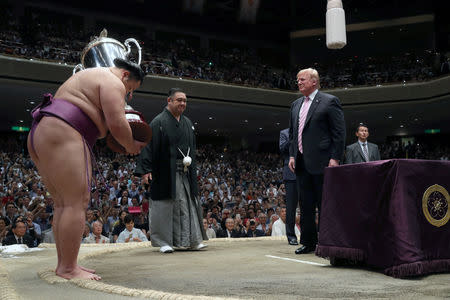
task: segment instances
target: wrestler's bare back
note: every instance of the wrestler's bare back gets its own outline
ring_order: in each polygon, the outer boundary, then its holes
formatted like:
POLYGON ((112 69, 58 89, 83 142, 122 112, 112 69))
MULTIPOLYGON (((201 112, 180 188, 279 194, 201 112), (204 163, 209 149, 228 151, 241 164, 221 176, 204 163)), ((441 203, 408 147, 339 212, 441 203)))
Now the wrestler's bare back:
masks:
POLYGON ((76 73, 61 85, 54 96, 56 99, 61 98, 74 104, 87 114, 96 125, 100 132, 99 138, 105 137, 108 130, 102 106, 102 90, 104 89, 115 92, 114 98, 116 98, 117 106, 123 108, 125 105, 124 97, 126 92, 125 88, 120 79, 111 72, 110 68, 91 68, 76 73))

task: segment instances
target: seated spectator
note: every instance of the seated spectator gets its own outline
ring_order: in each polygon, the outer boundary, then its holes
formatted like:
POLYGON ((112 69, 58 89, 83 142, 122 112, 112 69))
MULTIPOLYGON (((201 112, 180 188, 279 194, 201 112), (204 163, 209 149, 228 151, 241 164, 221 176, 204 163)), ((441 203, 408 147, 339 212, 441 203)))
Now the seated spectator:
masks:
POLYGON ((216 238, 216 234, 214 230, 208 226, 208 223, 206 219, 204 217, 203 222, 204 229, 208 238, 208 239, 215 238, 216 238))
POLYGON ((37 244, 39 244, 41 240, 41 231, 40 226, 36 223, 33 222, 33 217, 31 212, 27 212, 26 215, 26 217, 22 219, 25 221, 27 227, 27 231, 26 233, 34 238, 37 242, 37 244))
POLYGON ((103 225, 102 222, 97 220, 93 222, 92 227, 92 233, 87 237, 83 239, 83 243, 90 244, 109 243, 109 239, 101 234, 103 229, 103 225))
POLYGON ((12 224, 14 220, 18 215, 17 210, 18 212, 17 208, 13 202, 8 202, 5 207, 5 217, 6 225, 12 225, 12 224))
POLYGON ((116 207, 112 207, 110 211, 110 215, 107 217, 106 226, 106 232, 111 233, 112 233, 113 228, 115 223, 119 221, 119 208, 118 206, 116 207))
POLYGON ((247 237, 258 237, 265 236, 264 232, 256 228, 256 222, 254 219, 250 219, 248 223, 247 237))
POLYGON ((120 233, 126 228, 124 221, 124 219, 127 215, 127 212, 125 211, 121 211, 119 215, 119 220, 115 223, 112 234, 113 238, 113 242, 116 242, 120 233))
POLYGON ((219 238, 239 238, 245 236, 241 233, 243 232, 239 229, 236 229, 235 225, 235 221, 231 218, 227 218, 225 224, 225 229, 219 230, 216 234, 218 239, 219 238))
POLYGON ((141 230, 134 228, 134 223, 133 219, 130 215, 126 215, 124 219, 124 224, 125 222, 126 229, 121 232, 117 240, 117 243, 121 243, 138 242, 148 241, 147 237, 145 235, 141 230))
POLYGON ((5 217, 0 216, 0 243, 2 243, 5 238, 6 237, 10 227, 6 225, 6 221, 5 217))
POLYGON ((258 225, 256 228, 264 233, 264 235, 271 235, 271 228, 269 228, 269 227, 266 221, 267 221, 267 218, 266 214, 262 213, 260 213, 258 217, 258 225))
POLYGON ((12 230, 13 234, 8 236, 3 240, 2 245, 4 246, 18 244, 25 244, 29 247, 36 247, 37 245, 37 241, 31 236, 27 234, 26 233, 26 225, 23 220, 18 220, 12 224, 12 230))
MULTIPOLYGON (((282 207, 280 211, 280 217, 273 223, 272 228, 272 236, 286 236, 286 223, 285 225, 286 217, 286 207, 282 207)), ((300 236, 300 234, 299 230, 296 225, 295 228, 295 232, 296 236, 300 236)))
POLYGON ((42 233, 43 237, 43 243, 52 243, 54 244, 55 242, 53 230, 53 215, 51 215, 50 214, 49 219, 51 225, 50 229, 48 229, 42 233))
POLYGON ((83 232, 82 239, 83 239, 89 236, 91 232, 91 228, 88 223, 85 223, 85 227, 83 232))
POLYGON ((41 231, 44 231, 50 228, 51 227, 50 223, 48 219, 49 215, 44 209, 40 209, 37 218, 35 218, 35 223, 37 223, 40 227, 41 231))

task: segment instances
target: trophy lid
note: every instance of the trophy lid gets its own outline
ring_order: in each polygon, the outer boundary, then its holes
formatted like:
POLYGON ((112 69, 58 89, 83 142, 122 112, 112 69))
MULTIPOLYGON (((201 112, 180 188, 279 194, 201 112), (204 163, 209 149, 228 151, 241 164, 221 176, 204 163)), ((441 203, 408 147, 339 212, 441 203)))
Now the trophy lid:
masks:
POLYGON ((97 36, 96 36, 90 41, 82 51, 81 59, 81 63, 85 66, 85 57, 88 52, 93 48, 105 43, 112 44, 116 45, 120 47, 123 53, 126 53, 127 51, 126 47, 121 43, 115 39, 107 37, 108 33, 106 29, 103 29, 97 38, 97 36))

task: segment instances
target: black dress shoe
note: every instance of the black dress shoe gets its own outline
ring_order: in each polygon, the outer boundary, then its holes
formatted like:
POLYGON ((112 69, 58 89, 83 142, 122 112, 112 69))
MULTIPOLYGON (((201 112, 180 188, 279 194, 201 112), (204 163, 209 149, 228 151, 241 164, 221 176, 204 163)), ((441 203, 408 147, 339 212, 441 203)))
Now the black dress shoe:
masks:
POLYGON ((288 240, 289 245, 298 245, 298 241, 294 239, 290 239, 292 240, 288 240))
POLYGON ((303 246, 305 245, 302 246, 296 250, 295 249, 295 254, 305 254, 310 253, 315 251, 315 246, 303 246))

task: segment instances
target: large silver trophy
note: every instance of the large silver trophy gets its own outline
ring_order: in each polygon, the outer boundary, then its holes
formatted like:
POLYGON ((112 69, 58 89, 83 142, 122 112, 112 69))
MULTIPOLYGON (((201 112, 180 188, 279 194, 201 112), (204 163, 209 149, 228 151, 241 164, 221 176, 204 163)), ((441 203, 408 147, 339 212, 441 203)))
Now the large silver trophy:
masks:
MULTIPOLYGON (((115 66, 114 59, 121 58, 126 60, 130 60, 131 48, 130 43, 135 44, 138 50, 138 57, 137 64, 141 64, 141 48, 138 42, 133 38, 128 38, 123 44, 112 38, 107 37, 107 30, 103 29, 99 36, 94 38, 83 50, 81 56, 81 63, 75 66, 73 71, 74 75, 78 71, 88 68, 99 67, 111 67, 115 66)), ((152 135, 151 129, 140 112, 134 110, 131 106, 127 105, 125 99, 125 115, 132 130, 134 139, 144 142, 149 142, 152 135)), ((106 138, 107 146, 116 152, 126 154, 125 148, 117 142, 109 132, 106 138)))
POLYGON ((114 58, 120 58, 128 60, 131 53, 131 48, 130 44, 132 43, 138 48, 138 57, 137 64, 141 64, 141 47, 135 38, 128 38, 123 44, 115 39, 107 37, 107 30, 103 29, 99 36, 94 38, 83 50, 81 54, 81 64, 76 65, 73 71, 73 73, 86 68, 99 67, 110 67, 114 66, 114 58))

